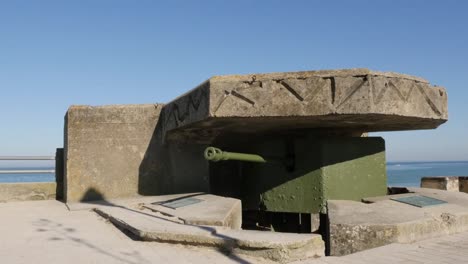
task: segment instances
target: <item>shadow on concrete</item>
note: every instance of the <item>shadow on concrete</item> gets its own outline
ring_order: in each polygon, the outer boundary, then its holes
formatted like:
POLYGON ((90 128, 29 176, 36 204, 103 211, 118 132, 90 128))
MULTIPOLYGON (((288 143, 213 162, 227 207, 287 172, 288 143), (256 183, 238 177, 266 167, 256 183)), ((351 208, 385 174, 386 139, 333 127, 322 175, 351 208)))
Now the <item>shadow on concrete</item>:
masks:
POLYGON ((162 125, 163 113, 161 112, 143 159, 139 167, 138 192, 141 195, 159 195, 172 193, 171 192, 172 181, 168 174, 168 166, 169 161, 167 155, 168 151, 166 146, 163 144, 162 125))
POLYGON ((196 226, 199 228, 203 230, 209 231, 211 232, 213 236, 226 240, 230 241, 230 243, 226 243, 220 251, 227 255, 226 256, 232 260, 242 264, 250 264, 252 263, 248 261, 237 255, 238 254, 231 253, 227 250, 226 249, 232 248, 232 244, 236 244, 238 243, 238 239, 233 238, 229 236, 218 234, 215 229, 208 226, 196 226))
POLYGON ((209 192, 208 165, 203 157, 203 152, 206 146, 193 143, 167 142, 165 128, 168 118, 164 107, 161 112, 143 159, 139 167, 138 192, 141 195, 160 195, 182 193, 205 192, 209 192))
POLYGON ((72 228, 67 227, 62 224, 48 219, 42 218, 32 224, 38 227, 36 230, 38 232, 49 232, 53 235, 47 240, 52 241, 61 241, 68 240, 80 245, 84 246, 98 253, 109 257, 120 263, 137 264, 141 264, 150 263, 152 262, 144 258, 138 251, 126 252, 120 252, 128 257, 120 256, 102 248, 85 239, 79 237, 79 230, 72 228))
MULTIPOLYGON (((136 213, 143 215, 160 219, 160 220, 169 221, 168 219, 160 217, 140 211, 133 209, 120 205, 113 203, 105 199, 103 195, 100 192, 93 188, 91 188, 86 192, 84 197, 88 197, 87 196, 88 193, 94 197, 100 197, 100 199, 86 200, 83 198, 81 202, 95 205, 104 206, 116 207, 130 211, 136 213)), ((173 221, 174 223, 178 223, 179 222, 173 221)), ((135 237, 131 237, 132 239, 135 237)))
POLYGON ((103 200, 104 200, 104 196, 98 191, 94 188, 89 188, 85 193, 83 196, 80 200, 80 202, 96 201, 103 200))

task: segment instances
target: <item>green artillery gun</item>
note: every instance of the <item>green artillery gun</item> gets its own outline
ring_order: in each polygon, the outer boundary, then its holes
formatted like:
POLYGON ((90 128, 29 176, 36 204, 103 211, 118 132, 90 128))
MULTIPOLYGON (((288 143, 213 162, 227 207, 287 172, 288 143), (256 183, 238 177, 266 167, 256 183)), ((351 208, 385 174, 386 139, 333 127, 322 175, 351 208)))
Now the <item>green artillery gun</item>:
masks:
POLYGON ((221 149, 214 147, 207 147, 204 152, 204 156, 206 160, 214 162, 232 160, 250 162, 261 163, 265 163, 268 161, 260 155, 254 154, 241 153, 222 151, 221 149))
POLYGON ((294 158, 289 156, 284 158, 276 157, 264 157, 260 155, 256 154, 233 152, 222 151, 221 149, 214 147, 207 147, 204 152, 204 156, 206 160, 213 162, 224 161, 237 161, 257 163, 266 163, 281 164, 285 166, 288 171, 294 170, 294 158))
POLYGON ((386 194, 385 151, 384 141, 377 137, 354 137, 346 138, 330 137, 324 138, 305 137, 295 139, 290 142, 279 139, 270 139, 262 141, 251 141, 245 144, 232 144, 225 147, 250 150, 245 153, 223 151, 215 147, 209 147, 204 150, 204 159, 213 162, 210 166, 210 182, 211 190, 214 194, 234 197, 242 199, 244 210, 262 211, 284 213, 326 213, 326 201, 330 199, 359 201, 364 197, 380 196, 386 194), (228 161, 242 161, 239 163, 233 163, 228 161))

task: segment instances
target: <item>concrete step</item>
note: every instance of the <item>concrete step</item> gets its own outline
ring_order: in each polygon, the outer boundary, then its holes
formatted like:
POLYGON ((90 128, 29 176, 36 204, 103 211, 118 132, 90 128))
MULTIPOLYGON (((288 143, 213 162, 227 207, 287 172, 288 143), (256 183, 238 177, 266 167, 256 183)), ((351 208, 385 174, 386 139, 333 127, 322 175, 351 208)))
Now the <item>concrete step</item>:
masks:
POLYGON ((100 206, 93 209, 99 214, 110 221, 119 228, 131 233, 139 239, 146 241, 153 241, 186 244, 198 246, 207 246, 220 248, 224 251, 237 253, 251 256, 264 258, 279 262, 288 262, 308 258, 324 256, 324 243, 320 235, 312 234, 301 234, 268 232, 245 230, 238 230, 217 226, 188 225, 172 220, 165 215, 147 210, 137 210, 120 206, 100 206))

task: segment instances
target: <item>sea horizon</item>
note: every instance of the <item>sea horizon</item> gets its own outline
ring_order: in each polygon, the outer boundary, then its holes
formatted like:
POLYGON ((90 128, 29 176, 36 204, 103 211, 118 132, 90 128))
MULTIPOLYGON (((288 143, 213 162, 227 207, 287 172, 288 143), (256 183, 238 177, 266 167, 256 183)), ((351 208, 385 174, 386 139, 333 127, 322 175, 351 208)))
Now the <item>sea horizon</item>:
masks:
MULTIPOLYGON (((390 161, 386 162, 387 178, 387 186, 412 187, 416 187, 420 186, 421 177, 465 176, 468 176, 468 160, 448 160, 444 161, 390 161)), ((51 182, 55 181, 55 173, 42 173, 40 174, 0 174, 0 183, 40 182, 51 182)), ((35 164, 35 166, 0 166, 0 170, 54 170, 55 168, 51 164, 43 165, 39 165, 35 164)))
POLYGON ((387 164, 394 163, 456 163, 461 162, 463 163, 468 162, 468 160, 416 160, 414 161, 386 161, 387 164))

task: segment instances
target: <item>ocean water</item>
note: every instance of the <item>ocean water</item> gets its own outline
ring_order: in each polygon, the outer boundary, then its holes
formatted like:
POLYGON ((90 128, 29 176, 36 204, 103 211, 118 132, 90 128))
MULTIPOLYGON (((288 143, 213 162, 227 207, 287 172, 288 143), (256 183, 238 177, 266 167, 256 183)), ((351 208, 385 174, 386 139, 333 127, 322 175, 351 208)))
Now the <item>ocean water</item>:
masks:
MULTIPOLYGON (((4 183, 25 182, 54 182, 55 180, 55 174, 53 173, 47 173, 45 174, 0 174, 0 183, 4 183)), ((20 167, 1 167, 0 170, 53 170, 56 168, 52 167, 28 167, 22 166, 20 167)))
POLYGON ((387 170, 388 186, 414 187, 419 187, 421 178, 428 176, 468 176, 468 161, 436 161, 432 162, 391 162, 387 163, 387 170))
MULTIPOLYGON (((437 161, 435 162, 391 162, 387 163, 388 186, 414 187, 418 187, 420 184, 420 178, 427 176, 468 176, 468 161, 437 161)), ((23 182, 48 182, 55 181, 55 174, 0 174, 0 183, 23 182)), ((26 167, 6 168, 4 167, 0 169, 8 170, 21 169, 21 170, 30 169, 34 170, 37 169, 46 169, 50 170, 55 168, 51 167, 26 167)))

